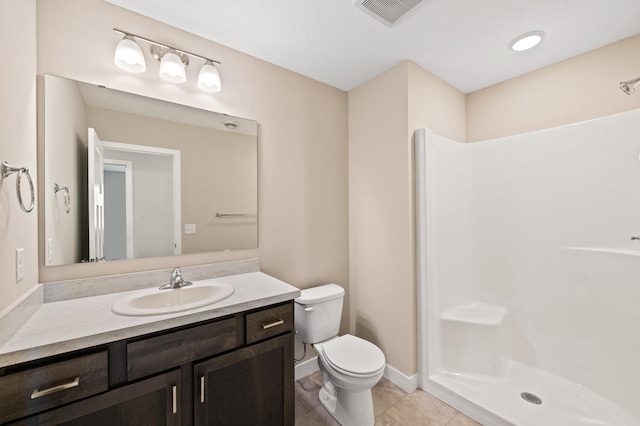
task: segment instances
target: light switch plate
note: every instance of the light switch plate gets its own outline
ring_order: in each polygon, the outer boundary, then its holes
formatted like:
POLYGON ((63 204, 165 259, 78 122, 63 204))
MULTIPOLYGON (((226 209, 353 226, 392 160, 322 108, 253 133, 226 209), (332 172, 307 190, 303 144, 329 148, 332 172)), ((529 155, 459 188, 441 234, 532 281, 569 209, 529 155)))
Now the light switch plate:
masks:
POLYGON ((196 232, 196 224, 185 224, 184 226, 184 230, 185 234, 195 234, 196 232))

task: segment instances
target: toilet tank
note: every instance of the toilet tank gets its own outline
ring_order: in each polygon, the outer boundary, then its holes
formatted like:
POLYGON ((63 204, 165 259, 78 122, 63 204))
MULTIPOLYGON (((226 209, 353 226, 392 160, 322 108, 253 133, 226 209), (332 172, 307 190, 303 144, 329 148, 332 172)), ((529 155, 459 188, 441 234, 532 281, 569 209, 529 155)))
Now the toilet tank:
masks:
POLYGON ((297 333, 297 337, 306 343, 317 343, 329 339, 338 335, 341 319, 343 300, 345 292, 344 289, 336 284, 327 284, 320 286, 301 290, 301 295, 295 299, 294 308, 295 327, 297 333))

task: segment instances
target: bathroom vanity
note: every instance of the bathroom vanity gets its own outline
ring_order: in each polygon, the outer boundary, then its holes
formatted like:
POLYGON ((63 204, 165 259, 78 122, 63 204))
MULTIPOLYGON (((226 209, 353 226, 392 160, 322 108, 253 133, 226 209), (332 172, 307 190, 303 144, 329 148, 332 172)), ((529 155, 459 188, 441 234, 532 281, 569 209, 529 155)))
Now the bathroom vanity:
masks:
POLYGON ((14 424, 169 425, 246 425, 251 424, 294 425, 293 300, 299 293, 297 289, 263 273, 256 272, 221 278, 235 286, 235 294, 219 303, 184 313, 165 315, 161 318, 117 316, 110 311, 111 304, 125 293, 110 294, 44 304, 0 352, 0 424, 14 424), (82 327, 56 315, 63 309, 67 316, 74 316, 74 306, 78 321, 86 320, 85 335, 80 337, 82 327), (59 341, 46 336, 46 327, 54 328, 55 315, 62 331, 59 341), (34 343, 25 344, 30 333, 34 343), (65 336, 64 325, 70 326, 65 336))

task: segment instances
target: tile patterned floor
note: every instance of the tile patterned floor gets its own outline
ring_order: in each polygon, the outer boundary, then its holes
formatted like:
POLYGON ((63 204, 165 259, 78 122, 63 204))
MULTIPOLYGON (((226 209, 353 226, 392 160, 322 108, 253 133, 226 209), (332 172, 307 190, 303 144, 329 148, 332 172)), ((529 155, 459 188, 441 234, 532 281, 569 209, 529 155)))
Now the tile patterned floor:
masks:
MULTIPOLYGON (((408 394, 383 377, 381 380, 372 390, 376 426, 478 426, 479 424, 446 404, 420 389, 408 394)), ((296 399, 295 406, 296 426, 340 426, 321 405, 318 396, 322 381, 321 373, 316 372, 295 382, 296 399)))

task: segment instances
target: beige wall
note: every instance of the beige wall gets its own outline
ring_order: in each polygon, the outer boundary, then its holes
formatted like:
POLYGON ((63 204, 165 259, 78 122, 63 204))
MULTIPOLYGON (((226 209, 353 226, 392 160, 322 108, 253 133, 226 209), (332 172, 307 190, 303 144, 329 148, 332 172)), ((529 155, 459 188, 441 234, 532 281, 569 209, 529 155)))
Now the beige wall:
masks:
POLYGON ((414 264, 413 148, 412 139, 414 130, 419 127, 427 127, 450 138, 465 139, 465 98, 462 93, 410 62, 404 62, 349 93, 349 133, 350 285, 351 293, 350 316, 350 331, 379 345, 384 352, 390 365, 408 376, 416 372, 416 344, 414 264))
POLYGON ((533 131, 587 120, 633 109, 640 108, 640 95, 627 96, 618 88, 619 82, 640 76, 640 34, 618 42, 473 93, 467 95, 467 131, 468 141, 477 141, 533 131))
MULTIPOLYGON (((86 173, 87 143, 87 131, 85 105, 78 86, 70 80, 62 79, 47 79, 46 84, 48 96, 44 99, 46 115, 45 139, 51 142, 45 150, 43 145, 38 148, 45 157, 45 164, 57 165, 53 167, 47 167, 41 177, 39 184, 43 190, 39 192, 39 200, 47 214, 44 220, 46 245, 51 241, 51 261, 45 258, 44 263, 55 265, 73 263, 88 257, 88 238, 86 230, 86 197, 79 196, 87 191, 86 173), (68 188, 72 205, 67 214, 63 192, 54 193, 54 183, 68 188)), ((42 256, 48 256, 48 247, 42 249, 42 256)))
MULTIPOLYGON (((411 139, 416 128, 429 128, 436 134, 458 141, 466 142, 466 131, 465 122, 466 110, 465 97, 463 93, 412 63, 408 61, 409 85, 408 103, 409 107, 407 135, 411 139)), ((413 168, 413 161, 409 164, 413 168)))
MULTIPOLYGON (((24 167, 29 168, 35 185, 37 178, 36 136, 36 0, 1 0, 0 5, 0 48, 10 59, 5 63, 0 80, 0 149, 0 162, 5 161, 16 167, 24 167)), ((25 213, 19 208, 16 192, 16 174, 0 179, 0 312, 9 306, 38 282, 38 267, 37 222, 38 206, 30 213, 25 213), (25 278, 16 284, 15 251, 18 247, 25 250, 25 278)), ((23 196, 25 203, 29 203, 30 197, 27 180, 23 178, 25 189, 23 196)))

